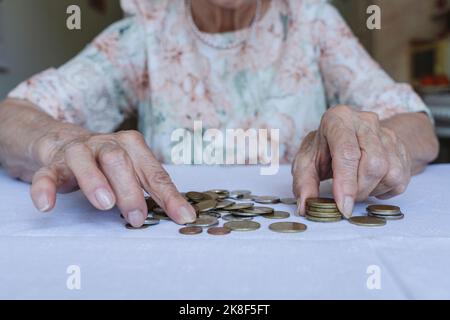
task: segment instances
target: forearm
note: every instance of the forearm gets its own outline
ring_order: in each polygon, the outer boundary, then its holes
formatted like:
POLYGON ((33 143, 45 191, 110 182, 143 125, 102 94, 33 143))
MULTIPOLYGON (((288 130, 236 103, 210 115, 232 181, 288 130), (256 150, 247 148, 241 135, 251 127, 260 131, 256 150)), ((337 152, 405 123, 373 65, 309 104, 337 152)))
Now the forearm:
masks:
POLYGON ((383 121, 381 125, 395 132, 397 136, 404 144, 411 158, 412 162, 411 168, 412 174, 416 174, 420 172, 425 168, 427 164, 435 160, 439 152, 439 143, 434 131, 434 127, 425 113, 405 113, 393 117, 383 121))
POLYGON ((88 134, 87 130, 75 125, 63 123, 52 118, 48 115, 29 102, 9 99, 0 104, 0 163, 7 169, 10 174, 23 180, 30 181, 33 173, 48 162, 51 155, 51 150, 64 141, 88 134), (49 147, 41 147, 46 144, 49 147))

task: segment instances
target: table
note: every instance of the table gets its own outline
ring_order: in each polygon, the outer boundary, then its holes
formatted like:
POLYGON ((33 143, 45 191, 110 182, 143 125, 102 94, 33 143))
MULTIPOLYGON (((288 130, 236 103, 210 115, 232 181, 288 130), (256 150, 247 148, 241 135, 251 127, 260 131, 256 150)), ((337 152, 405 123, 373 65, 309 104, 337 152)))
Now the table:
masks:
MULTIPOLYGON (((379 228, 365 228, 352 225, 346 221, 330 224, 312 223, 298 217, 291 217, 290 221, 301 221, 308 225, 307 232, 299 234, 278 234, 268 230, 268 225, 274 221, 257 218, 262 225, 260 231, 245 233, 233 233, 225 237, 215 237, 206 233, 196 236, 184 236, 178 233, 179 226, 166 221, 153 228, 144 230, 127 230, 117 211, 99 212, 89 205, 79 192, 60 196, 56 210, 50 215, 38 213, 32 206, 28 185, 12 179, 0 170, 0 298, 51 299, 297 299, 415 299, 450 298, 450 165, 429 166, 426 171, 413 179, 407 193, 389 202, 402 207, 406 215, 405 220, 388 222, 387 226, 379 228), (76 274, 81 286, 81 290, 70 290, 67 285, 69 266, 77 266, 76 274), (368 279, 376 281, 382 288, 367 285, 368 279)), ((258 167, 222 167, 170 166, 166 167, 181 191, 202 190, 215 188, 248 189, 259 195, 291 196, 290 167, 282 167, 276 176, 260 176, 258 167)), ((323 195, 329 195, 331 182, 324 182, 321 188, 323 195)), ((355 215, 364 214, 366 204, 357 204, 355 215)), ((294 206, 280 205, 275 208, 294 212, 294 206)), ((373 199, 369 203, 384 203, 373 199)))

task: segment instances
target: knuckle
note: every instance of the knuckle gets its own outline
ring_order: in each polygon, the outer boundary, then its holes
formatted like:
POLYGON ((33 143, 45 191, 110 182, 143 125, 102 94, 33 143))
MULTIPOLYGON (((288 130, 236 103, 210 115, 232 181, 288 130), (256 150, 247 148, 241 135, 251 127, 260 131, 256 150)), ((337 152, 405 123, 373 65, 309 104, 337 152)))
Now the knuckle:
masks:
POLYGON ((142 142, 144 141, 144 137, 143 136, 139 131, 133 130, 129 130, 127 131, 123 131, 118 133, 118 136, 122 141, 127 142, 134 143, 138 142, 142 142))
POLYGON ((387 183, 390 185, 396 185, 402 183, 404 180, 405 182, 405 174, 403 170, 400 166, 396 166, 392 168, 391 168, 388 173, 387 176, 387 183))
POLYGON ((371 124, 375 124, 375 125, 379 123, 379 117, 377 113, 371 112, 363 112, 361 116, 369 123, 371 124))
POLYGON ((100 152, 99 159, 102 164, 108 166, 121 166, 126 165, 128 164, 128 160, 126 151, 124 149, 117 147, 113 148, 109 148, 100 152))
POLYGON ((394 189, 394 193, 397 195, 403 194, 407 189, 407 184, 403 183, 401 184, 394 189))
POLYGON ((340 150, 339 155, 342 161, 346 162, 351 163, 359 162, 361 158, 361 150, 356 146, 350 143, 345 143, 341 146, 340 150))
POLYGON ((384 177, 386 175, 388 168, 388 163, 386 159, 379 157, 372 157, 368 159, 368 161, 366 170, 366 174, 371 177, 380 178, 384 177))

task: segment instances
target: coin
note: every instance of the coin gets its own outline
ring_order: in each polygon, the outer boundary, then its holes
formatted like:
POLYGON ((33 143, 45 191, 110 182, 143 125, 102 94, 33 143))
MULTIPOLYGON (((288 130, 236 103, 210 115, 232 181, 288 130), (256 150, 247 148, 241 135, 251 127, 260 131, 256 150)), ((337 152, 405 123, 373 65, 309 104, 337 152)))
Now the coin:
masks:
POLYGON ((361 226, 374 227, 379 226, 383 226, 386 224, 386 220, 381 218, 366 216, 358 216, 356 217, 352 217, 348 219, 349 222, 355 225, 361 226))
POLYGON ((282 198, 281 197, 280 202, 287 205, 297 205, 297 199, 293 198, 282 198))
POLYGON ((232 205, 227 207, 226 209, 230 211, 241 210, 251 208, 255 205, 252 203, 236 203, 232 205))
POLYGON ((233 214, 229 214, 222 216, 222 219, 226 221, 248 221, 253 220, 253 217, 249 216, 243 217, 245 216, 237 216, 233 214))
POLYGON ((188 192, 187 191, 186 195, 189 199, 195 202, 199 202, 205 199, 205 195, 203 193, 192 191, 188 192))
POLYGON ((331 209, 329 208, 319 208, 315 207, 307 206, 306 210, 310 212, 323 213, 337 214, 341 214, 339 210, 336 208, 331 209))
POLYGON ((306 231, 307 227, 307 226, 301 223, 291 222, 277 222, 279 223, 274 223, 269 226, 269 229, 275 232, 284 233, 298 233, 306 231))
POLYGON ((341 212, 331 213, 315 212, 307 210, 306 213, 307 216, 310 216, 320 218, 331 218, 329 219, 336 218, 341 218, 342 216, 341 212))
POLYGON ((267 212, 267 211, 262 209, 253 207, 253 208, 244 209, 235 211, 233 211, 233 214, 237 216, 257 216, 268 213, 267 212))
POLYGON ((223 209, 234 204, 235 204, 235 202, 227 200, 225 200, 217 202, 216 207, 214 208, 219 209, 223 209))
POLYGON ((144 225, 149 226, 151 226, 156 225, 160 223, 160 220, 152 217, 151 218, 147 218, 144 222, 144 225))
POLYGON ((382 215, 386 215, 401 214, 401 210, 400 207, 396 206, 386 205, 369 205, 366 210, 371 213, 382 215))
POLYGON ((149 225, 145 225, 145 224, 142 226, 138 228, 133 227, 132 225, 128 223, 128 224, 125 225, 126 228, 130 230, 140 230, 147 229, 147 228, 151 226, 149 225))
POLYGON ((226 235, 230 233, 231 231, 230 229, 223 227, 212 227, 207 230, 208 234, 220 236, 222 235, 226 235))
POLYGON ((201 215, 207 215, 212 216, 218 219, 220 219, 222 217, 221 213, 220 213, 216 211, 209 211, 207 212, 201 213, 201 215))
POLYGON ((342 216, 336 217, 331 217, 333 218, 327 217, 320 217, 312 216, 307 214, 306 216, 305 216, 307 220, 315 222, 328 223, 334 222, 338 222, 342 220, 342 216))
POLYGON ((274 211, 274 212, 262 215, 264 218, 271 219, 285 219, 290 217, 290 213, 283 211, 274 211))
POLYGON ((311 199, 307 199, 306 203, 308 207, 323 208, 333 209, 337 208, 337 205, 334 199, 328 198, 309 198, 311 199))
POLYGON ((164 213, 158 213, 154 212, 153 218, 160 220, 164 220, 169 221, 172 219, 164 213))
POLYGON ((205 212, 213 209, 216 207, 217 201, 215 200, 207 200, 196 203, 194 206, 193 204, 193 206, 197 213, 198 212, 205 212))
POLYGON ((269 196, 255 196, 253 199, 254 202, 261 204, 275 204, 280 202, 280 198, 279 197, 269 196))
POLYGON ((196 221, 192 223, 186 224, 187 227, 208 227, 216 225, 219 223, 217 218, 212 216, 206 215, 200 215, 196 220, 196 221))
POLYGON ((229 193, 229 198, 235 199, 239 199, 245 197, 243 196, 247 196, 251 195, 251 191, 247 190, 234 190, 229 193))
POLYGON ((179 228, 179 233, 180 233, 184 235, 194 235, 202 233, 203 229, 200 227, 184 227, 180 229, 179 228))
POLYGON ((369 216, 380 218, 387 220, 400 220, 404 219, 404 215, 403 213, 391 215, 380 215, 372 213, 368 213, 369 216))
POLYGON ((224 227, 229 229, 233 231, 253 231, 258 229, 262 226, 258 223, 253 221, 231 221, 224 224, 224 227))

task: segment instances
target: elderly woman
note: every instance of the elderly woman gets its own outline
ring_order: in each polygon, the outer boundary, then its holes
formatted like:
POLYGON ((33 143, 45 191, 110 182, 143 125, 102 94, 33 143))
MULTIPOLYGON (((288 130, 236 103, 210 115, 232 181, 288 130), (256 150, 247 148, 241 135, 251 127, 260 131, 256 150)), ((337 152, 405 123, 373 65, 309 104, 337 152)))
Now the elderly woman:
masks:
POLYGON ((303 215, 306 198, 317 196, 321 179, 334 178, 333 193, 339 208, 347 217, 351 215, 354 203, 372 196, 384 199, 403 193, 412 175, 421 171, 437 155, 438 145, 427 108, 408 85, 396 84, 366 53, 336 10, 323 0, 122 0, 127 17, 106 30, 75 58, 58 69, 49 69, 19 85, 2 104, 0 110, 0 161, 11 175, 32 183, 31 196, 36 207, 45 213, 54 207, 57 192, 67 192, 80 188, 92 205, 101 210, 108 210, 117 205, 127 220, 136 228, 143 224, 147 210, 142 189, 147 190, 176 222, 183 224, 195 220, 195 212, 179 193, 160 163, 170 161, 171 133, 178 128, 192 128, 194 120, 202 120, 204 128, 280 128, 280 160, 293 163, 294 193, 299 199, 299 213, 303 215), (138 112, 141 133, 132 131, 112 133, 133 112, 138 112))

